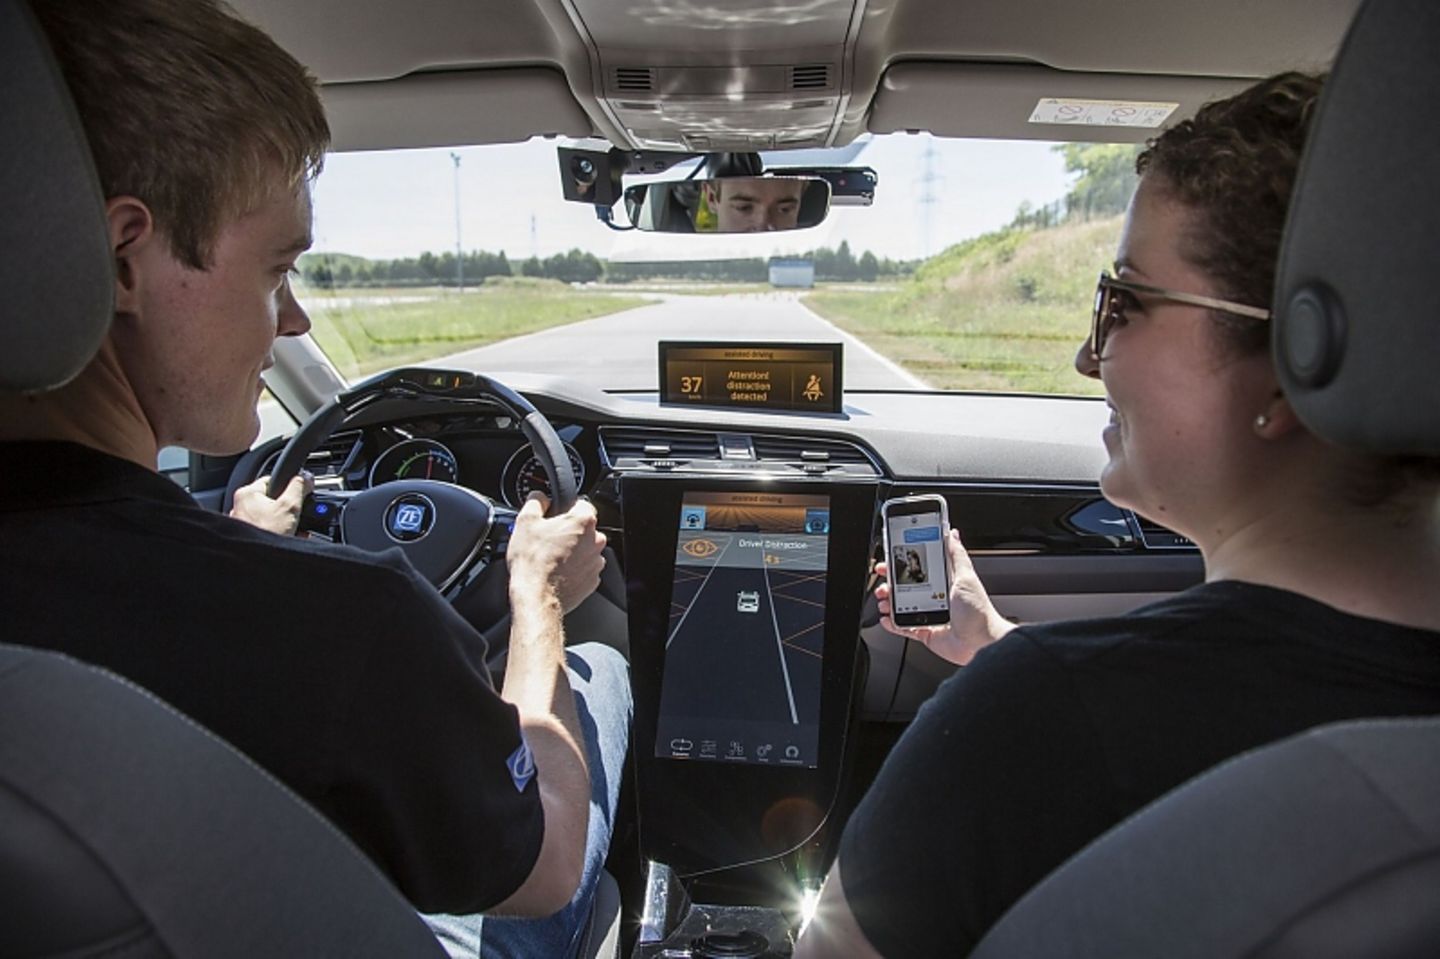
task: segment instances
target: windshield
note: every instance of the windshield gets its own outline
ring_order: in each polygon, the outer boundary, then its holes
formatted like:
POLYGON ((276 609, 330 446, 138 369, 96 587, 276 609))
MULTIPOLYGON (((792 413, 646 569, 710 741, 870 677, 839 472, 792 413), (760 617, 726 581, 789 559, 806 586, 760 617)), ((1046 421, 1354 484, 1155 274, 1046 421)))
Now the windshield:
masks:
MULTIPOLYGON (((611 230, 588 205, 562 200, 555 140, 448 149, 332 154, 314 188, 315 246, 299 263, 298 293, 312 318, 314 338, 351 379, 401 364, 452 366, 489 372, 538 371, 562 374, 607 390, 656 390, 658 340, 782 340, 844 343, 846 389, 945 389, 1097 395, 1102 388, 1073 371, 1074 352, 1087 333, 1095 277, 1113 258, 1124 205, 1134 184, 1135 146, 941 139, 922 134, 872 137, 827 162, 874 168, 879 182, 871 207, 834 205, 821 225, 794 232, 683 236, 611 230)), ((764 154, 767 170, 789 162, 785 154, 764 154)), ((685 177, 691 164, 667 172, 666 179, 685 177)), ((801 162, 818 166, 813 150, 801 162)))

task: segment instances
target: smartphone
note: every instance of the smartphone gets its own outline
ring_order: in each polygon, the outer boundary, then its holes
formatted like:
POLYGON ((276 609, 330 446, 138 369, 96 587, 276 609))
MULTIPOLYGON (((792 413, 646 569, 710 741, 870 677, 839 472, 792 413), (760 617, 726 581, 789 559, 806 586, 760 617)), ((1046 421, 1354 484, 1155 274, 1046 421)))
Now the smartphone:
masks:
POLYGON ((949 532, 948 513, 945 499, 938 495, 918 495, 887 500, 882 507, 882 523, 891 599, 892 619, 898 627, 945 625, 950 621, 948 594, 951 577, 946 542, 949 532))

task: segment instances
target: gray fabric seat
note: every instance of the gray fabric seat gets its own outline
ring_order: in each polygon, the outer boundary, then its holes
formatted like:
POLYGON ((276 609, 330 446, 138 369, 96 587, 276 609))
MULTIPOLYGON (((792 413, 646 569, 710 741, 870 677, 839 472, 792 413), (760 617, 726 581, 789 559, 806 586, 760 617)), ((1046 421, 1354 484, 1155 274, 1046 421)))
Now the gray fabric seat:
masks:
POLYGON ((1440 933, 1440 720, 1375 720, 1326 727, 1244 755, 1202 775, 1102 837, 1033 890, 1003 918, 972 954, 979 959, 1006 957, 1200 957, 1417 959, 1437 955, 1440 933))
POLYGON ((0 956, 252 957, 261 956, 444 956, 426 925, 367 858, 330 824, 238 752, 138 687, 101 670, 53 653, 0 645, 0 889, 5 889, 5 920, 0 923, 0 956))
MULTIPOLYGON (((1440 719, 1368 721, 1326 727, 1250 753, 1188 783, 1110 831, 1043 881, 1008 912, 973 952, 976 957, 1200 957, 1416 959, 1440 955, 1440 719)), ((1300 172, 1279 266, 1272 340, 1277 369, 1288 398, 1310 430, 1342 446, 1388 455, 1440 455, 1440 379, 1433 369, 1440 352, 1440 286, 1433 279, 1440 200, 1434 181, 1434 158, 1440 154, 1440 116, 1431 94, 1440 83, 1440 7, 1426 0, 1368 0, 1353 23, 1321 100, 1300 172)))
POLYGON ((7 133, 0 154, 0 190, 4 190, 6 214, 0 221, 0 288, 7 292, 0 304, 0 333, 5 339, 0 355, 0 389, 29 391, 50 389, 67 383, 91 360, 107 330, 113 313, 113 267, 108 246, 103 199, 85 139, 66 87, 28 8, 21 0, 0 0, 0 113, 7 133))

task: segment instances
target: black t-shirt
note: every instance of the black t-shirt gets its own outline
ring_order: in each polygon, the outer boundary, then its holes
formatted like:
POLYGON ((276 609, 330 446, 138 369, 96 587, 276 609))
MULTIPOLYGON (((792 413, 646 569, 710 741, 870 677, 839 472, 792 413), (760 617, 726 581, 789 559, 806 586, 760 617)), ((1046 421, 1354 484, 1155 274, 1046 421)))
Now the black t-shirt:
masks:
POLYGON ((525 777, 524 749, 515 708, 498 698, 484 665, 484 641, 396 551, 379 554, 270 534, 203 509, 174 483, 135 464, 67 443, 0 443, 0 610, 4 611, 5 641, 59 651, 126 676, 222 736, 300 794, 347 833, 422 911, 468 913, 489 908, 515 892, 535 864, 543 834, 543 816, 534 776, 525 777), (519 776, 506 763, 514 755, 519 776))
POLYGON ((1226 580, 1203 585, 1125 616, 1017 628, 942 685, 901 739, 845 830, 840 851, 847 902, 873 945, 886 957, 956 956, 968 952, 1009 906, 1053 869, 1119 821, 1201 771, 1244 751, 1324 723, 1362 717, 1440 713, 1440 634, 1352 616, 1291 592, 1226 580))

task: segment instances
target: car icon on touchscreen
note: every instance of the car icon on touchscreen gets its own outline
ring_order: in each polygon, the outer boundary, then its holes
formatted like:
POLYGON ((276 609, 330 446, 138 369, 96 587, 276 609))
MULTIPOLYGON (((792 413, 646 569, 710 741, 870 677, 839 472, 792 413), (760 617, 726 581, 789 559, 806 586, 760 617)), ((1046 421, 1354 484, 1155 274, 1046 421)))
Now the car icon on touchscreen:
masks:
POLYGON ((760 605, 759 595, 758 591, 748 591, 742 590, 737 593, 737 611, 744 613, 758 613, 760 605))

